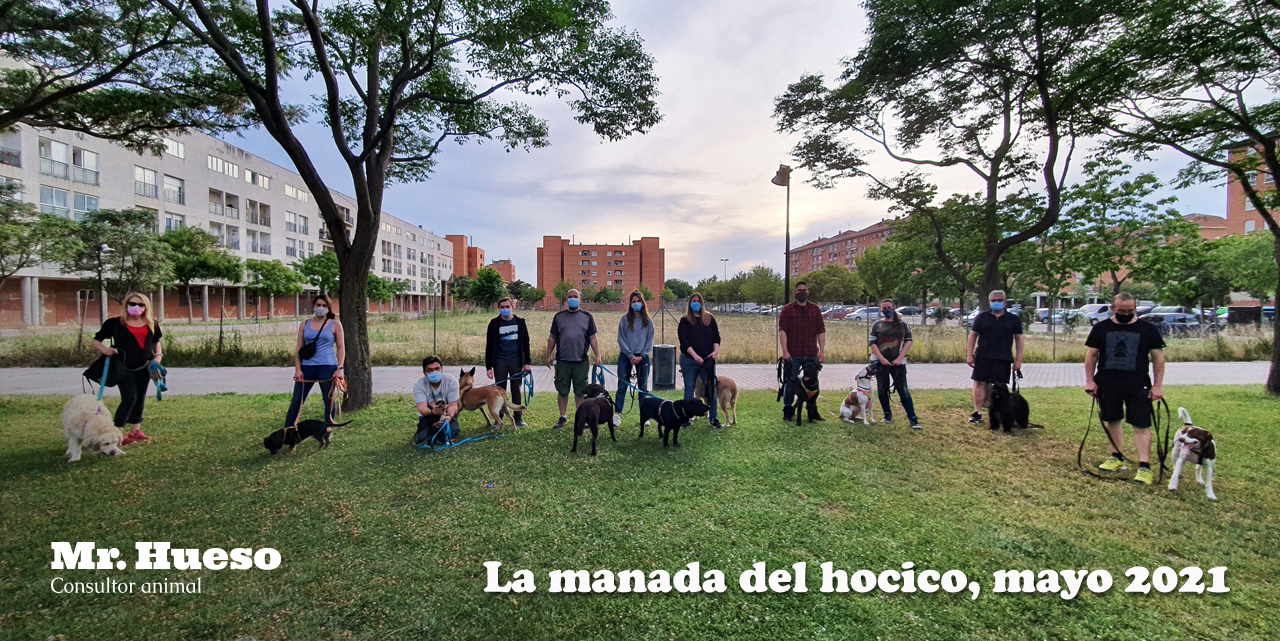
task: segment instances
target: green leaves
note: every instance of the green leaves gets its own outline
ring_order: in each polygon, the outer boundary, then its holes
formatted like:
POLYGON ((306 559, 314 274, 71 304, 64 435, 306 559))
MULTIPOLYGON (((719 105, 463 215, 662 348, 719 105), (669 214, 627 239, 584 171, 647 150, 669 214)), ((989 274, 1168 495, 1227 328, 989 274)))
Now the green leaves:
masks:
POLYGON ((173 253, 168 244, 161 241, 155 230, 158 221, 154 210, 136 209, 116 210, 102 209, 88 212, 75 228, 77 252, 66 257, 62 264, 62 273, 88 275, 90 286, 105 289, 112 298, 121 302, 129 292, 151 292, 173 281, 173 253))
POLYGON ((0 284, 23 269, 37 266, 42 262, 59 262, 80 251, 80 243, 75 233, 76 223, 62 217, 37 213, 34 206, 17 200, 12 197, 17 188, 13 183, 0 185, 0 284))
POLYGON ((220 246, 218 238, 210 233, 198 228, 190 227, 181 227, 167 232, 159 237, 171 250, 173 269, 172 277, 175 282, 187 285, 196 280, 213 280, 231 283, 240 283, 244 276, 244 268, 239 258, 228 253, 220 246))
POLYGON ((298 294, 302 292, 301 279, 297 272, 285 265, 279 259, 267 260, 248 259, 244 262, 247 275, 245 289, 259 296, 270 297, 298 294))
POLYGON ((313 254, 302 260, 294 263, 293 267, 308 284, 316 288, 323 294, 335 294, 340 291, 340 271, 336 254, 326 251, 317 254, 313 254))
POLYGON ((473 302, 482 307, 487 307, 495 303, 508 294, 503 282, 502 277, 497 270, 491 267, 483 267, 477 271, 476 278, 472 280, 467 290, 467 300, 473 302))

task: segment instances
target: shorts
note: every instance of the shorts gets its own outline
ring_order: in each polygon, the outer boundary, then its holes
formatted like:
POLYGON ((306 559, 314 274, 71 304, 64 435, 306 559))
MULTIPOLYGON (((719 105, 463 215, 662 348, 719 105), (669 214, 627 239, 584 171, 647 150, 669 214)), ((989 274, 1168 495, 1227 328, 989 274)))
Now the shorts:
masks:
POLYGON ((571 382, 575 396, 582 396, 588 383, 589 367, 589 362, 585 360, 576 362, 556 361, 554 383, 557 393, 561 396, 569 396, 571 382))
POLYGON ((991 383, 1003 383, 1007 385, 1011 379, 1011 375, 1013 362, 980 356, 975 356, 975 364, 970 378, 976 382, 991 383))
POLYGON ((1152 424, 1152 402, 1149 397, 1150 388, 1124 389, 1104 389, 1100 387, 1097 394, 1099 411, 1099 415, 1102 421, 1111 422, 1123 419, 1134 428, 1149 428, 1152 424))

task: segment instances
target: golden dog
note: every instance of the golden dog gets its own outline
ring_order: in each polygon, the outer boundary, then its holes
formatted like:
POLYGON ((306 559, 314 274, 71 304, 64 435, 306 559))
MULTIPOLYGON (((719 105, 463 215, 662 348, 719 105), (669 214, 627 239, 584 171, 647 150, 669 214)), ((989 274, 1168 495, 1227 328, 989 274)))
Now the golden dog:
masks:
POLYGON ((79 461, 83 449, 97 451, 100 455, 111 456, 119 455, 124 453, 120 447, 124 436, 120 429, 114 426, 110 413, 94 394, 83 394, 72 397, 65 405, 61 416, 63 427, 63 435, 68 439, 69 462, 79 461))
POLYGON ((511 411, 523 411, 528 408, 510 402, 506 392, 502 387, 495 385, 475 387, 474 383, 475 367, 469 371, 461 370, 458 378, 460 403, 462 409, 469 411, 479 410, 486 420, 487 426, 492 426, 496 422, 498 433, 503 430, 502 415, 504 413, 514 422, 511 411), (495 420, 490 421, 490 414, 495 420), (486 408, 489 414, 484 413, 486 408))
MULTIPOLYGON (((729 377, 717 374, 716 396, 721 413, 728 419, 732 417, 728 424, 736 424, 736 403, 738 396, 738 388, 735 381, 729 377)), ((695 387, 694 395, 696 399, 706 399, 705 389, 706 381, 701 379, 695 387)))

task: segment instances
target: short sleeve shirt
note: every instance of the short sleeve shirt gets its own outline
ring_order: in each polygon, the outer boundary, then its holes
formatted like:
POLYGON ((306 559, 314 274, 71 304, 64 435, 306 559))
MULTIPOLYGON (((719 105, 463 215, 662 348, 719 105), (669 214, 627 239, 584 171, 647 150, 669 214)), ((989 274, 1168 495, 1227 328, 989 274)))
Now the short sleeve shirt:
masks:
POLYGON ((988 311, 979 314, 973 324, 972 331, 978 334, 977 346, 975 350, 975 356, 994 360, 1009 361, 1014 361, 1013 350, 1014 336, 1024 334, 1021 320, 1017 315, 1007 312, 998 316, 988 311))
POLYGON ((905 321, 896 323, 883 320, 875 322, 871 330, 869 340, 869 345, 877 345, 882 356, 889 361, 893 361, 898 357, 905 342, 912 340, 910 327, 905 321))
POLYGON ((1085 344, 1098 350, 1097 369, 1093 380, 1101 386, 1122 389, 1140 389, 1150 387, 1152 382, 1149 373, 1149 354, 1151 350, 1164 348, 1165 344, 1157 328, 1150 323, 1142 320, 1122 325, 1109 318, 1096 324, 1091 330, 1085 344))
POLYGON ((459 401, 459 382, 454 376, 444 373, 438 386, 433 386, 425 376, 419 379, 414 385, 414 395, 415 403, 427 402, 433 404, 440 400, 449 403, 453 403, 459 401))
POLYGON ((597 333, 596 325, 591 314, 583 310, 575 311, 562 310, 555 315, 551 324, 550 335, 556 342, 556 359, 565 362, 580 362, 586 360, 589 346, 589 338, 597 333))

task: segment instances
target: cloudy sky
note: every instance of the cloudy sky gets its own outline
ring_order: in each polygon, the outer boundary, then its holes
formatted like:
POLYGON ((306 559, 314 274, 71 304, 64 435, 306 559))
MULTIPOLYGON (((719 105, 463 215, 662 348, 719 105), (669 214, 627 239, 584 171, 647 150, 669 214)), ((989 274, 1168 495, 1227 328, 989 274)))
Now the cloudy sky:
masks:
MULTIPOLYGON (((840 58, 854 54, 863 40, 866 22, 857 2, 833 0, 787 3, 758 0, 614 0, 615 24, 639 31, 656 61, 663 121, 648 134, 615 143, 602 142, 587 127, 574 123, 570 109, 550 98, 530 101, 536 113, 550 122, 550 148, 506 153, 497 145, 447 146, 434 177, 422 183, 395 186, 388 191, 384 210, 440 234, 468 233, 491 260, 512 258, 518 279, 536 282, 536 251, 543 235, 557 235, 591 243, 618 243, 643 236, 659 236, 666 251, 666 275, 691 281, 722 272, 727 257, 729 274, 763 262, 781 271, 784 257, 784 189, 769 183, 779 163, 793 164, 788 154, 796 139, 774 132, 773 99, 804 72, 836 73, 840 58)), ((796 172, 792 188, 792 245, 871 224, 886 216, 884 203, 866 199, 864 184, 850 180, 831 190, 817 190, 803 183, 804 172, 796 172)), ((331 186, 350 193, 350 180, 325 130, 310 125, 297 130, 331 186)), ((1225 192, 1221 187, 1205 186, 1177 192, 1179 211, 1224 215, 1225 192)), ((272 139, 261 131, 228 140, 281 165, 291 164, 272 139)), ((1170 181, 1182 162, 1172 154, 1142 167, 1170 181)), ((961 173, 940 178, 942 186, 953 191, 978 191, 961 173)), ((887 159, 879 170, 888 176, 899 170, 887 159)), ((298 103, 313 91, 299 89, 298 103)))

